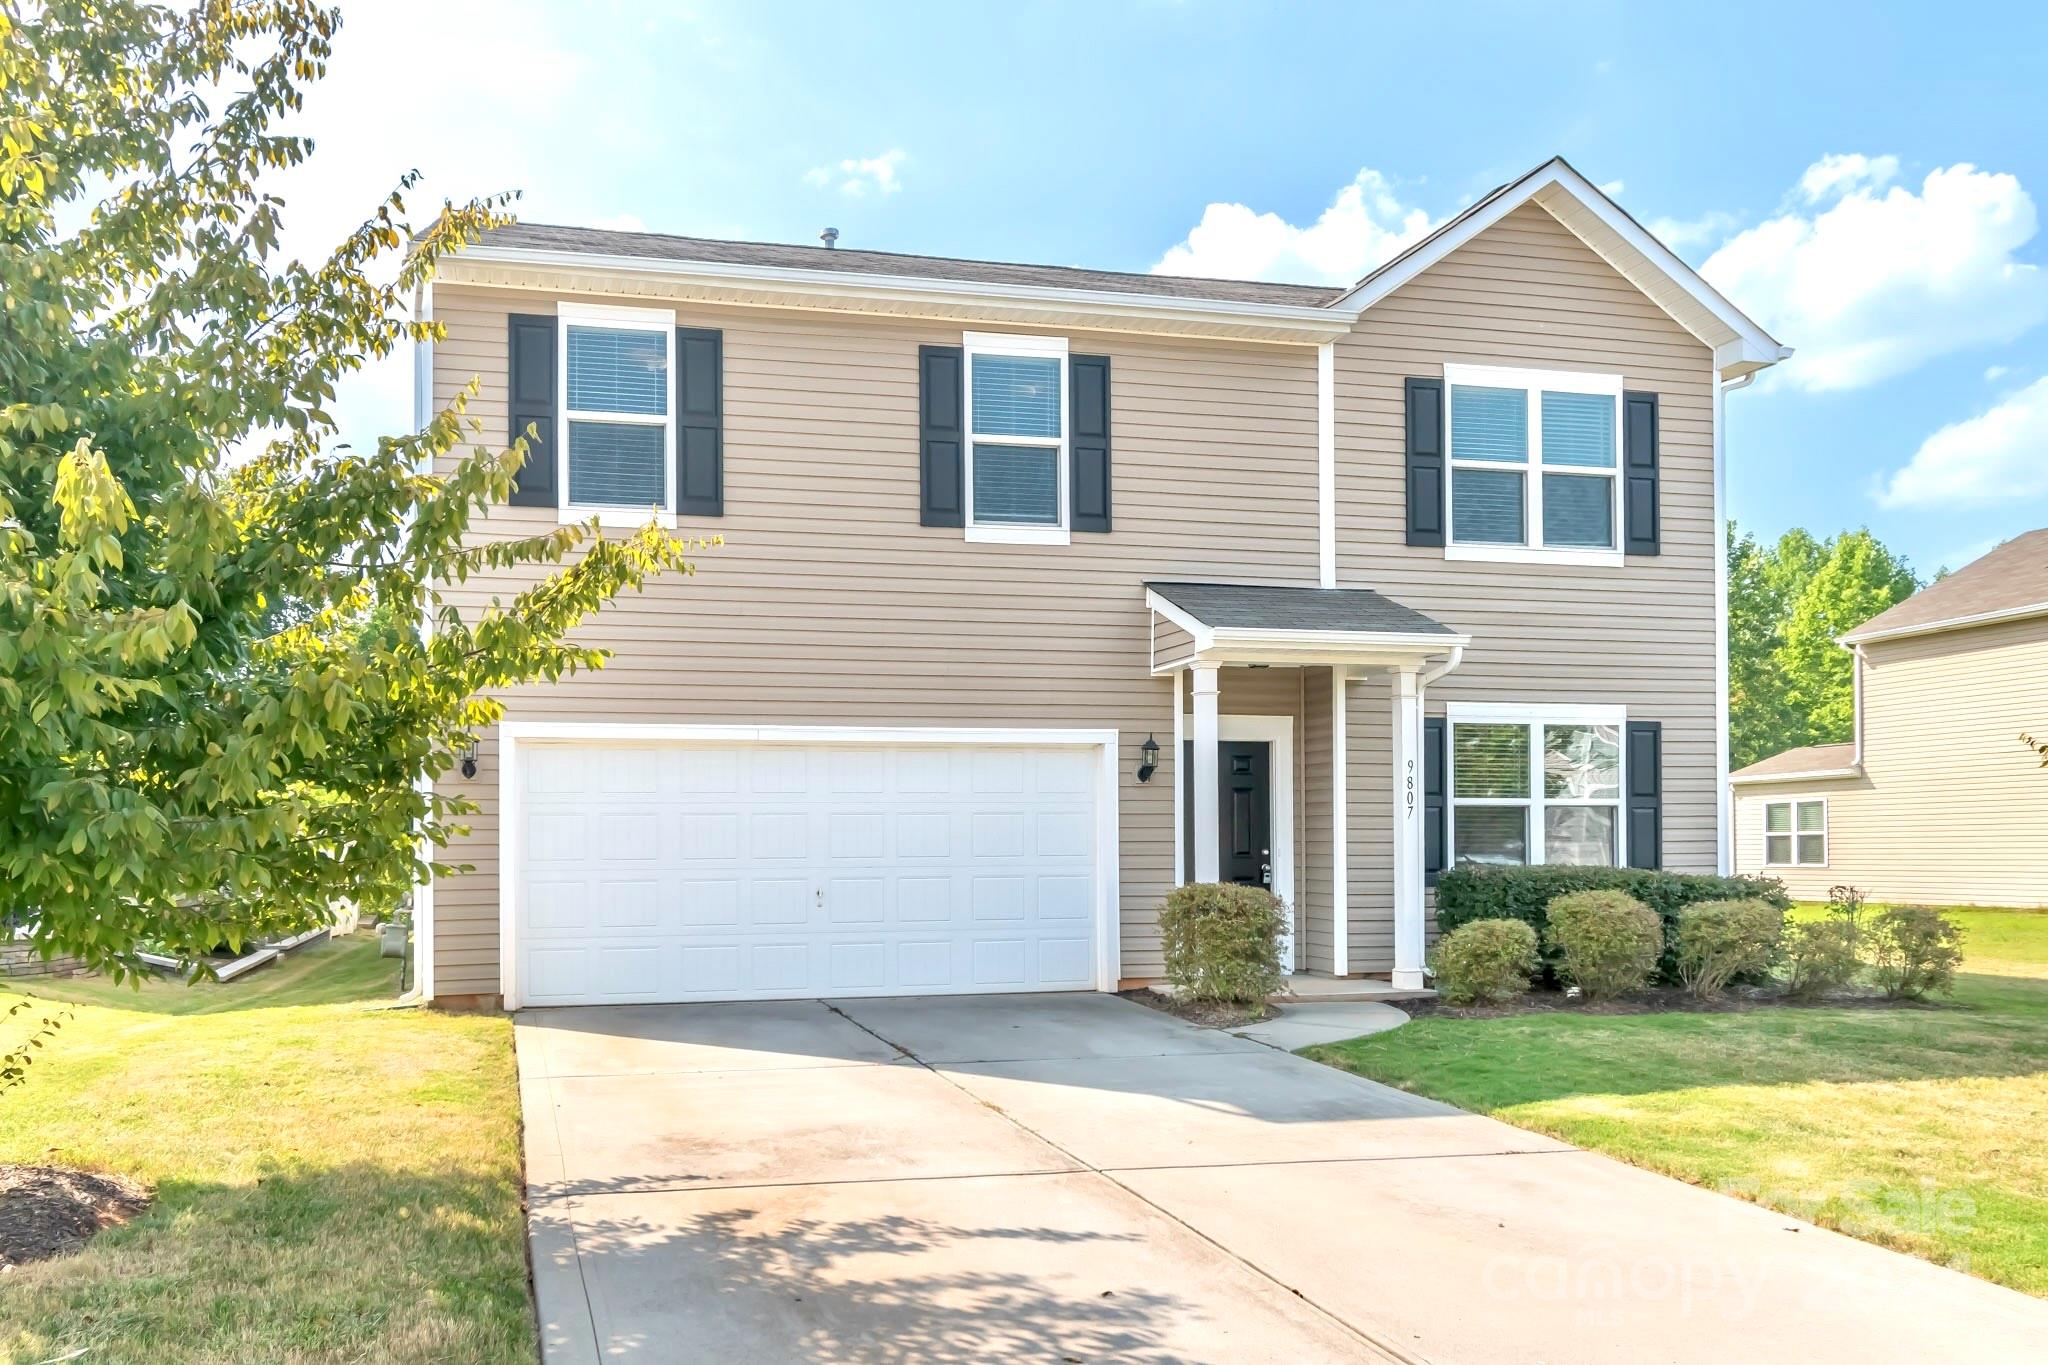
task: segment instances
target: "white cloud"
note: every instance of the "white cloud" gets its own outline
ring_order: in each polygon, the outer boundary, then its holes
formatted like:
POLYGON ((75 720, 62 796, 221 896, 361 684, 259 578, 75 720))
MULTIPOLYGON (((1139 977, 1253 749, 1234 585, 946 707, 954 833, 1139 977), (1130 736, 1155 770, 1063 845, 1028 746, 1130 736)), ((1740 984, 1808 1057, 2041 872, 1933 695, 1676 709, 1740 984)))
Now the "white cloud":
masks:
POLYGON ((891 149, 877 156, 848 158, 829 166, 814 167, 805 173, 805 182, 820 187, 836 183, 840 192, 850 197, 863 197, 871 192, 884 196, 901 191, 900 169, 907 160, 907 154, 902 149, 891 149))
POLYGON ((1597 185, 1598 190, 1610 197, 1620 196, 1625 190, 1625 181, 1621 179, 1616 179, 1597 185))
POLYGON ((1887 507, 1985 506, 2048 495, 2048 378, 2042 378, 1979 415, 1943 427, 1926 438, 1908 464, 1878 490, 1878 501, 1887 507))
POLYGON ((1691 219, 1656 218, 1647 225, 1650 233, 1672 250, 1682 252, 1726 237, 1739 223, 1734 214, 1716 210, 1691 219))
POLYGON ((1895 156, 1866 157, 1860 154, 1827 154, 1808 168, 1801 176, 1800 191, 1810 204, 1857 188, 1876 188, 1890 183, 1897 175, 1899 164, 1895 156))
POLYGON ((1427 235, 1432 225, 1425 210, 1402 204, 1385 176, 1367 167, 1340 191, 1312 225, 1296 226, 1271 212, 1260 213, 1241 203, 1212 202, 1206 206, 1197 225, 1153 266, 1153 273, 1236 279, 1295 280, 1309 282, 1349 284, 1427 235))
POLYGON ((2016 178, 1963 164, 1931 170, 1918 190, 1886 183, 1897 173, 1895 157, 1829 156, 1808 168, 1798 187, 1806 202, 1728 239, 1703 265, 1702 273, 1799 353, 1781 368, 1783 381, 1811 391, 1857 389, 1905 372, 1936 356, 2011 340, 2048 318, 2048 273, 2014 255, 2036 235, 2035 204, 2016 178))
POLYGON ((1993 364, 1985 369, 1983 377, 1986 382, 1995 383, 2010 372, 2009 366, 1993 364))

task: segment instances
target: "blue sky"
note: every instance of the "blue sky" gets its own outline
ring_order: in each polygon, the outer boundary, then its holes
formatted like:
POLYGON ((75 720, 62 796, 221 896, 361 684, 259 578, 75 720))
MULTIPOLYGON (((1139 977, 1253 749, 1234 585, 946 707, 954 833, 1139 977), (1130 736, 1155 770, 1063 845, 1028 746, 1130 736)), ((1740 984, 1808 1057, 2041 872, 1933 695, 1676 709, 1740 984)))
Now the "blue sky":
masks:
MULTIPOLYGON (((422 168, 434 198, 519 188, 526 218, 804 243, 834 224, 847 246, 1119 268, 1347 281, 1492 186, 1561 152, 1801 354, 1728 404, 1733 513, 1758 532, 1869 526, 1926 574, 2048 520, 2048 239, 2035 224, 2048 179, 2048 17, 2038 6, 1876 6, 1413 6, 1225 4, 1202 0, 987 5, 967 3, 440 4, 343 3, 347 20, 330 78, 305 111, 319 153, 286 189, 302 250, 327 239, 407 166, 422 168)), ((405 374, 390 367, 355 384, 342 403, 352 432, 406 421, 405 374)))

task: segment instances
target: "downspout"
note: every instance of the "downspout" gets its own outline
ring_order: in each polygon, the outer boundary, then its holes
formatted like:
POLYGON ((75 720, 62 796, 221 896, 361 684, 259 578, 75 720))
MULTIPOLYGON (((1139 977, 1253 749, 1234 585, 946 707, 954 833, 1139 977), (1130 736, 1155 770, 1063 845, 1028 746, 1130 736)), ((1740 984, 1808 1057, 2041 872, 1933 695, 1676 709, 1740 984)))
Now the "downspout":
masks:
MULTIPOLYGON (((430 867, 424 880, 414 889, 412 935, 415 970, 409 997, 429 1003, 435 996, 435 882, 430 867)), ((433 345, 429 339, 414 342, 414 433, 423 433, 433 420, 433 345)), ((420 608, 422 640, 430 642, 433 636, 433 619, 431 578, 423 578, 420 608)), ((431 278, 418 284, 414 302, 415 321, 432 321, 433 288, 431 278)), ((422 797, 430 800, 434 789, 433 779, 423 770, 415 779, 422 797)), ((431 864, 433 852, 422 831, 418 849, 422 861, 431 864)), ((422 455, 418 474, 433 474, 431 455, 422 455)))
POLYGON ((1717 871, 1725 876, 1733 872, 1733 792, 1730 780, 1729 640, 1728 609, 1727 481, 1724 432, 1726 395, 1751 385, 1760 371, 1752 371, 1735 379, 1715 382, 1712 412, 1712 437, 1714 470, 1716 685, 1716 842, 1717 871))

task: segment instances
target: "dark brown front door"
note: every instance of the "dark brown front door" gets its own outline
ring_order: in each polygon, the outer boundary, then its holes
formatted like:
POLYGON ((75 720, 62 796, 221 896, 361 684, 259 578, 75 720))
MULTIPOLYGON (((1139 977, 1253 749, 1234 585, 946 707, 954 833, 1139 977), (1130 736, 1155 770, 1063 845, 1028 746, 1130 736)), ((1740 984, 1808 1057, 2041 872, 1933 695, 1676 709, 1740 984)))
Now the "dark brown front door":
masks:
MULTIPOLYGON (((1218 804, 1219 880, 1242 884, 1272 886, 1271 830, 1270 743, 1262 741, 1225 741, 1218 744, 1218 804)), ((1186 877, 1193 881, 1195 839, 1192 791, 1192 741, 1185 741, 1183 755, 1184 846, 1188 851, 1186 877)))

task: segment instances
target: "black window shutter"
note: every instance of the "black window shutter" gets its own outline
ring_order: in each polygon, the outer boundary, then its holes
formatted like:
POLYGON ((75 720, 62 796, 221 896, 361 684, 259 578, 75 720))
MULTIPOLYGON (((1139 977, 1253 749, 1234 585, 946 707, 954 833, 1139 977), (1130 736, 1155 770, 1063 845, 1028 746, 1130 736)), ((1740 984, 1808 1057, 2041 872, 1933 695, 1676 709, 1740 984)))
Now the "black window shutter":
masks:
POLYGON ((723 511, 722 404, 722 332, 711 329, 678 328, 676 335, 677 490, 678 510, 683 515, 721 516, 723 511))
POLYGON ((1105 533, 1111 530, 1110 403, 1110 357, 1077 355, 1070 357, 1070 519, 1071 531, 1105 533))
POLYGON ((1426 716, 1423 722, 1425 877, 1426 885, 1435 885, 1446 864, 1446 802, 1445 779, 1446 757, 1446 719, 1426 716))
POLYGON ((959 528, 964 525, 963 473, 964 359, 961 347, 919 346, 920 403, 921 525, 959 528))
POLYGON ((1636 868, 1661 869, 1661 721, 1629 721, 1627 725, 1627 807, 1628 865, 1636 868))
POLYGON ((1656 555, 1660 553, 1659 480, 1659 402, 1657 393, 1631 391, 1624 394, 1624 461, 1625 553, 1632 555, 1656 555))
POLYGON ((508 445, 525 436, 528 444, 527 459, 515 479, 508 501, 513 505, 554 507, 558 504, 555 423, 557 320, 554 316, 513 314, 509 318, 508 351, 508 445))
POLYGON ((1407 520, 1406 541, 1409 546, 1445 546, 1445 456, 1443 438, 1444 381, 1436 378, 1409 378, 1405 380, 1405 400, 1407 520))

